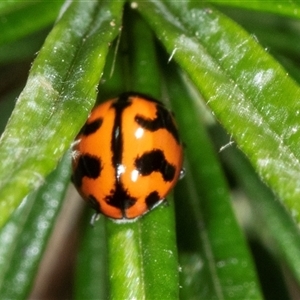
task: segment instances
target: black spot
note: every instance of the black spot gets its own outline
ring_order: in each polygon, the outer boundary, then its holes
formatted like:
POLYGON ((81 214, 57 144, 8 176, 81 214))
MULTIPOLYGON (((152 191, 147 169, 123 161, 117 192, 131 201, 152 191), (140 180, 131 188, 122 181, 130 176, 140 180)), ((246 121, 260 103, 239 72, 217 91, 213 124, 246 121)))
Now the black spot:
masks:
POLYGON ((121 101, 128 101, 130 97, 136 98, 134 97, 136 97, 148 100, 149 101, 153 102, 160 105, 164 105, 161 102, 146 94, 137 92, 129 91, 130 92, 125 92, 121 94, 120 93, 119 100, 121 99, 121 101))
POLYGON ((131 96, 132 96, 134 95, 130 92, 125 92, 121 94, 120 94, 118 98, 116 103, 118 104, 116 105, 122 105, 120 106, 124 105, 125 102, 127 106, 129 103, 130 105, 130 101, 129 101, 131 96))
POLYGON ((73 173, 72 180, 75 185, 75 186, 80 187, 82 183, 82 180, 85 176, 89 178, 95 179, 100 176, 102 168, 101 165, 101 160, 98 158, 94 156, 88 155, 90 154, 84 154, 79 157, 76 168, 73 173))
POLYGON ((178 144, 179 142, 179 138, 178 131, 174 123, 171 113, 165 108, 161 105, 156 105, 156 118, 154 119, 146 118, 145 116, 138 114, 135 117, 135 121, 141 126, 147 130, 151 131, 152 132, 156 131, 160 129, 165 129, 172 134, 172 135, 176 140, 178 144))
POLYGON ((115 110, 116 114, 113 127, 111 145, 111 150, 113 154, 112 157, 112 163, 116 171, 116 178, 119 179, 117 173, 118 167, 122 162, 123 145, 122 124, 122 116, 123 110, 127 107, 131 105, 131 103, 127 101, 129 99, 121 96, 118 99, 118 101, 113 103, 112 106, 115 110))
POLYGON ((88 195, 90 196, 87 199, 88 203, 90 204, 92 208, 96 210, 97 213, 98 211, 98 214, 101 210, 100 205, 96 198, 92 195, 88 195))
POLYGON ((142 176, 146 176, 151 174, 151 173, 156 171, 161 173, 163 177, 164 181, 172 181, 174 178, 176 170, 175 166, 169 163, 168 162, 165 158, 163 151, 158 149, 155 149, 155 150, 148 152, 143 153, 143 155, 135 159, 135 165, 137 169, 142 176))
POLYGON ((152 192, 145 198, 145 202, 147 206, 148 209, 150 210, 161 200, 159 195, 157 191, 154 191, 152 192))
POLYGON ((131 196, 130 195, 124 188, 122 184, 117 182, 115 190, 111 190, 110 196, 106 196, 105 201, 106 199, 107 204, 120 209, 122 212, 123 217, 126 218, 126 209, 130 208, 131 207, 136 203, 137 199, 131 196))
POLYGON ((98 118, 90 123, 86 123, 81 130, 81 132, 79 132, 85 136, 87 136, 96 132, 101 126, 103 122, 103 120, 102 118, 98 118))

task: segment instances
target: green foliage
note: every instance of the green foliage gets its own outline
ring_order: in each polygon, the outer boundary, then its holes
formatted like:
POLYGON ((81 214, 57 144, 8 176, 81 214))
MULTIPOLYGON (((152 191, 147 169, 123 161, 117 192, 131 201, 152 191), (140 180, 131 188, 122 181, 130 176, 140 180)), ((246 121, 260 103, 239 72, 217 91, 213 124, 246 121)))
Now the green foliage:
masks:
MULTIPOLYGON (((68 1, 0 2, 1 29, 0 46, 0 128, 3 132, 0 141, 0 299, 25 299, 32 291, 46 247, 59 215, 70 180, 71 144, 95 103, 129 90, 145 93, 162 100, 174 111, 185 148, 185 176, 167 199, 169 204, 160 206, 134 223, 117 224, 103 217, 92 228, 89 224, 92 212, 88 210, 66 223, 67 228, 75 228, 78 248, 67 249, 77 257, 73 264, 75 277, 70 297, 80 299, 280 299, 288 298, 286 277, 300 286, 300 237, 298 227, 300 219, 300 151, 300 126, 299 51, 300 6, 294 2, 278 1, 128 1, 68 1), (270 287, 264 279, 265 272, 279 283, 270 287), (26 83, 16 76, 16 67, 20 74, 29 72, 26 83), (265 254, 270 262, 267 269, 260 266, 265 254)), ((76 198, 67 204, 77 206, 76 198)), ((63 258, 57 257, 58 266, 63 258)))

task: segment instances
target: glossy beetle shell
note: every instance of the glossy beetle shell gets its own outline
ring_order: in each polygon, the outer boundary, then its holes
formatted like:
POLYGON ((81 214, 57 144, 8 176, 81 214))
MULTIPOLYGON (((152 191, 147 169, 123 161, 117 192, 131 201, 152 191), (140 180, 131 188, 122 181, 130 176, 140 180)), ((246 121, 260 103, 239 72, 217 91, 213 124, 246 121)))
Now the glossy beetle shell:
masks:
POLYGON ((125 93, 116 98, 105 102, 94 109, 78 136, 73 151, 73 181, 80 194, 99 212, 113 219, 134 219, 144 214, 163 201, 166 196, 178 180, 182 166, 182 160, 183 152, 176 125, 172 114, 159 102, 144 95, 133 93, 125 93))

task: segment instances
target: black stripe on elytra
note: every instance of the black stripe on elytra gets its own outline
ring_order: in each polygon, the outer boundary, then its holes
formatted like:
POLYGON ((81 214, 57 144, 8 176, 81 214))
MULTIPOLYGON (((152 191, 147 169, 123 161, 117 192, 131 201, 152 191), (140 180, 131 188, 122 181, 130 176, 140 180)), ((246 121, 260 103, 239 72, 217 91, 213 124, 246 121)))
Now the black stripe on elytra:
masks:
POLYGON ((82 181, 83 177, 86 177, 94 179, 98 178, 100 176, 102 168, 101 164, 101 160, 98 157, 87 154, 82 154, 78 159, 78 161, 72 177, 72 180, 75 185, 75 186, 79 187, 82 185, 82 181))
POLYGON ((107 204, 117 208, 121 210, 124 218, 126 218, 126 209, 134 205, 137 199, 131 196, 124 187, 120 180, 119 167, 122 163, 123 144, 122 125, 122 115, 125 108, 131 105, 127 93, 125 93, 120 95, 117 101, 112 104, 112 106, 115 110, 115 116, 112 133, 111 142, 112 161, 115 171, 115 176, 116 180, 114 189, 110 190, 110 195, 106 196, 105 201, 106 199, 107 204))
POLYGON ((115 116, 112 133, 111 142, 112 161, 112 165, 113 165, 115 169, 115 173, 117 180, 119 179, 118 172, 118 167, 121 165, 122 161, 123 145, 122 124, 122 118, 123 110, 127 107, 131 105, 131 104, 132 103, 128 102, 128 98, 122 96, 123 94, 118 98, 118 101, 113 103, 112 106, 115 110, 115 116))
POLYGON ((150 194, 146 196, 145 201, 146 204, 148 209, 150 210, 161 200, 159 195, 157 191, 154 191, 150 193, 150 194))
POLYGON ((165 108, 161 105, 156 105, 156 118, 154 119, 147 118, 141 114, 137 114, 135 117, 135 121, 141 126, 146 129, 152 132, 156 131, 160 129, 165 129, 172 134, 172 135, 176 140, 178 144, 179 142, 179 138, 178 131, 174 123, 171 113, 165 108))
POLYGON ((86 123, 81 130, 81 132, 79 132, 85 136, 87 136, 94 133, 95 132, 100 128, 103 122, 103 119, 101 118, 99 118, 89 123, 86 123))
POLYGON ((161 102, 150 96, 143 93, 141 93, 129 91, 130 92, 125 92, 120 95, 119 98, 126 99, 127 101, 130 97, 134 98, 136 97, 148 100, 149 101, 157 103, 155 104, 164 105, 161 102))
POLYGON ((126 218, 126 209, 130 208, 131 207, 136 203, 137 199, 133 197, 124 189, 122 183, 121 185, 121 181, 116 184, 116 189, 111 191, 110 195, 106 196, 105 199, 108 205, 110 205, 117 208, 121 210, 122 212, 123 217, 126 218))
POLYGON ((175 166, 169 163, 166 159, 162 150, 158 149, 156 149, 151 151, 143 153, 142 156, 136 158, 134 163, 137 169, 142 176, 146 176, 151 174, 151 173, 156 171, 161 173, 162 177, 163 177, 164 181, 172 181, 174 178, 176 170, 175 166))

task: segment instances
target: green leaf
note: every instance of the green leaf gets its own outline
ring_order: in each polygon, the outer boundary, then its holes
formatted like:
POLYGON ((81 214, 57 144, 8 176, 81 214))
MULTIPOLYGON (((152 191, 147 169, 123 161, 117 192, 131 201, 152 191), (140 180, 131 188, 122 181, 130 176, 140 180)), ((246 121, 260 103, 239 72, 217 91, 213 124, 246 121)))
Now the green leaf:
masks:
POLYGON ((74 299, 108 299, 108 293, 109 279, 107 269, 108 258, 107 255, 107 248, 105 224, 105 218, 101 217, 95 224, 93 228, 90 223, 93 211, 88 206, 88 213, 87 211, 81 223, 82 233, 81 231, 80 247, 77 260, 76 272, 74 288, 74 299))
MULTIPOLYGON (((251 230, 251 234, 258 238, 277 258, 281 262, 292 272, 299 285, 300 283, 300 236, 299 229, 285 209, 278 200, 274 196, 272 192, 263 184, 253 169, 249 162, 240 151, 234 147, 230 147, 226 151, 222 151, 221 155, 226 165, 230 168, 234 175, 236 180, 250 199, 247 203, 249 207, 246 207, 251 211, 247 211, 249 221, 244 222, 247 227, 251 230)), ((222 143, 224 144, 227 137, 223 134, 219 140, 220 142, 219 147, 222 143)), ((220 130, 214 130, 213 135, 220 137, 220 130)))
POLYGON ((56 219, 58 213, 62 204, 70 178, 70 152, 68 152, 60 163, 57 169, 47 177, 46 182, 38 191, 29 195, 15 212, 0 232, 0 250, 1 256, 0 265, 1 269, 0 278, 0 293, 2 299, 25 299, 30 291, 32 285, 36 275, 37 269, 56 219))
POLYGON ((283 200, 298 222, 300 221, 300 204, 299 200, 300 181, 295 180, 300 172, 299 149, 300 132, 299 124, 300 104, 299 100, 300 90, 297 84, 287 75, 285 70, 246 32, 232 21, 214 9, 193 1, 179 2, 169 2, 167 6, 157 2, 138 2, 138 8, 152 26, 161 41, 172 56, 187 73, 201 92, 208 104, 214 112, 216 117, 233 137, 240 147, 247 155, 258 172, 262 177, 283 200))
POLYGON ((219 0, 214 0, 210 1, 202 1, 211 4, 215 4, 224 6, 244 8, 245 9, 249 9, 262 12, 268 12, 291 17, 298 18, 300 17, 300 4, 295 1, 288 1, 266 0, 263 1, 259 0, 253 0, 249 1, 237 0, 233 1, 219 0))
POLYGON ((113 223, 111 220, 107 220, 106 225, 108 237, 109 272, 110 276, 110 299, 158 299, 162 297, 165 299, 178 299, 178 276, 177 253, 175 245, 175 239, 173 205, 169 206, 160 206, 134 223, 120 224, 113 223))
MULTIPOLYGON (((0 66, 5 66, 9 64, 26 60, 30 59, 30 61, 33 60, 36 54, 41 47, 44 41, 46 36, 46 32, 42 31, 41 33, 40 31, 33 34, 9 43, 6 43, 0 46, 0 66)), ((19 64, 17 68, 20 68, 19 64)), ((28 69, 27 71, 26 75, 28 73, 28 69)))
MULTIPOLYGON (((88 224, 93 210, 88 210, 80 227, 82 231, 74 291, 70 297, 81 299, 122 299, 126 298, 151 299, 237 299, 262 299, 249 249, 253 249, 253 240, 263 248, 266 256, 254 251, 260 282, 265 293, 264 273, 269 271, 268 258, 272 257, 279 268, 268 275, 268 280, 279 275, 300 282, 299 265, 299 231, 290 214, 299 219, 299 192, 299 88, 268 52, 278 59, 290 74, 299 81, 298 44, 299 4, 294 1, 131 1, 131 8, 138 8, 148 23, 142 22, 126 4, 120 39, 114 40, 119 33, 124 1, 67 1, 61 9, 62 0, 51 2, 39 0, 33 2, 9 0, 0 2, 0 51, 1 77, 0 98, 1 132, 14 104, 17 89, 25 84, 18 79, 27 71, 27 63, 38 52, 51 25, 57 20, 30 72, 30 77, 0 142, 0 273, 0 299, 23 299, 27 298, 63 196, 70 170, 71 156, 64 157, 65 168, 57 170, 62 180, 52 174, 48 177, 84 122, 96 99, 96 88, 101 76, 98 99, 102 101, 127 90, 142 92, 171 103, 185 146, 187 176, 177 184, 175 192, 176 224, 178 251, 176 245, 173 196, 168 197, 169 206, 162 205, 132 224, 117 224, 103 217, 92 227, 88 224), (235 196, 233 202, 251 243, 248 247, 232 212, 229 192, 220 166, 203 126, 208 124, 206 104, 230 134, 218 145, 229 175, 240 195, 242 189, 247 195, 242 204, 247 206, 245 214, 235 196), (256 171, 238 154, 232 151, 234 141, 247 154, 256 171), (159 44, 153 43, 156 34, 168 52, 167 57, 159 44), (278 195, 288 204, 290 215, 277 199, 278 195), (273 191, 261 183, 255 173, 259 173, 273 191), (27 194, 46 181, 38 191, 27 194), (197 91, 193 89, 190 79, 195 83, 197 91), (109 51, 109 44, 116 48, 109 51), (50 198, 56 201, 43 201, 50 198), (220 8, 224 15, 215 8, 220 8)), ((282 297, 285 287, 273 281, 272 296, 265 294, 266 298, 282 297)), ((47 288, 54 290, 51 281, 46 281, 47 288)), ((219 135, 214 133, 212 140, 218 139, 219 135)))
POLYGON ((0 4, 0 14, 7 14, 7 13, 21 9, 26 6, 30 5, 30 2, 21 1, 17 0, 12 0, 8 1, 1 1, 0 4))
POLYGON ((124 26, 128 27, 126 32, 127 34, 126 41, 123 46, 128 52, 129 67, 127 71, 129 80, 128 85, 128 89, 132 90, 152 96, 152 97, 161 98, 162 91, 161 80, 161 73, 159 68, 155 44, 154 43, 154 36, 148 24, 144 22, 136 12, 128 10, 127 15, 126 22, 124 26))
POLYGON ((177 211, 180 217, 178 221, 179 245, 184 250, 181 256, 182 268, 184 272, 182 276, 183 294, 189 293, 189 298, 200 296, 204 299, 262 299, 255 268, 244 237, 238 225, 232 210, 229 192, 220 165, 204 127, 198 97, 193 97, 183 89, 183 83, 175 67, 170 64, 163 68, 166 72, 166 81, 172 106, 174 108, 182 137, 186 147, 186 173, 185 177, 176 189, 177 211), (193 281, 198 279, 199 289, 195 288, 193 281), (195 270, 189 265, 196 260, 195 270), (183 232, 191 232, 190 236, 186 237, 183 232), (193 278, 190 286, 189 282, 188 277, 193 278), (196 294, 190 294, 194 289, 196 294))
POLYGON ((38 187, 42 183, 44 176, 50 172, 56 165, 58 160, 66 150, 84 122, 95 101, 96 95, 96 87, 100 79, 109 45, 119 32, 120 21, 122 10, 122 2, 105 2, 101 3, 93 2, 74 2, 69 5, 47 38, 45 43, 33 65, 26 85, 18 100, 14 111, 0 141, 0 201, 0 227, 4 223, 10 214, 18 205, 23 197, 31 190, 38 187), (13 150, 14 156, 10 155, 13 150))
POLYGON ((296 19, 292 19, 273 14, 258 12, 252 12, 249 15, 249 11, 240 9, 232 9, 221 7, 223 12, 238 23, 250 33, 255 35, 256 39, 260 42, 262 46, 278 59, 278 54, 285 57, 287 59, 294 61, 294 68, 296 68, 298 64, 298 55, 300 50, 300 46, 298 42, 299 38, 299 32, 298 27, 299 21, 296 19))
MULTIPOLYGON (((106 229, 108 258, 107 275, 109 279, 108 292, 110 299, 177 299, 179 294, 177 250, 176 246, 174 216, 174 208, 171 197, 168 197, 169 206, 163 204, 133 223, 119 224, 103 217, 100 224, 96 224, 96 230, 100 232, 104 220, 106 229)), ((113 91, 119 91, 125 82, 127 89, 158 96, 160 92, 159 70, 155 62, 155 47, 152 34, 147 25, 134 14, 129 14, 126 18, 129 27, 125 26, 120 45, 121 51, 119 56, 113 58, 111 52, 105 70, 108 74, 104 74, 105 82, 99 86, 100 95, 107 95, 113 91), (112 78, 109 77, 112 60, 119 63, 114 70, 112 78), (119 74, 125 74, 122 78, 119 74), (147 71, 144 70, 147 65, 147 71)), ((104 240, 90 241, 96 236, 90 232, 85 234, 89 241, 85 240, 86 246, 81 249, 80 261, 90 262, 99 258, 99 253, 95 249, 103 247, 104 240)), ((87 286, 81 285, 78 294, 78 299, 88 291, 90 291, 89 298, 98 298, 106 292, 103 286, 96 288, 89 285, 96 281, 91 281, 87 286)), ((102 278, 106 265, 97 265, 97 268, 90 268, 91 276, 95 278, 102 278)), ((80 270, 81 263, 77 266, 80 270)))
MULTIPOLYGON (((79 251, 76 266, 74 298, 79 300, 84 299, 107 299, 109 294, 109 283, 110 279, 108 271, 108 257, 106 223, 106 218, 103 216, 91 227, 91 221, 95 212, 91 207, 87 205, 87 212, 86 212, 81 225, 82 230, 79 251)), ((113 45, 107 55, 102 78, 99 87, 99 93, 98 98, 104 101, 116 96, 116 93, 120 93, 124 91, 124 83, 122 69, 119 62, 119 55, 116 56, 116 43, 118 46, 118 39, 113 45)))
POLYGON ((51 25, 57 17, 60 8, 63 2, 62 0, 58 1, 47 2, 49 1, 33 2, 25 2, 14 3, 10 5, 8 3, 0 5, 1 34, 0 37, 0 46, 8 42, 14 41, 20 38, 51 25))
POLYGON ((195 253, 188 253, 184 252, 180 254, 180 281, 181 285, 180 294, 180 299, 196 299, 201 296, 204 299, 209 297, 207 293, 205 292, 209 290, 211 284, 210 279, 201 277, 201 271, 203 267, 203 263, 204 261, 201 256, 195 253), (203 288, 204 283, 205 287, 203 288))
MULTIPOLYGON (((167 199, 169 206, 161 205, 134 223, 130 224, 117 224, 108 220, 107 225, 109 262, 111 299, 133 298, 140 299, 176 299, 179 297, 178 268, 178 263, 175 234, 174 211, 173 199, 169 196, 167 199), (121 248, 118 245, 127 245, 121 248)), ((160 97, 161 91, 160 71, 156 63, 157 59, 155 46, 152 33, 147 25, 134 13, 127 11, 127 21, 128 27, 125 33, 126 39, 123 44, 127 49, 129 65, 127 71, 130 79, 127 86, 131 90, 148 94, 155 97, 160 97)), ((126 71, 126 65, 123 65, 126 71)))

